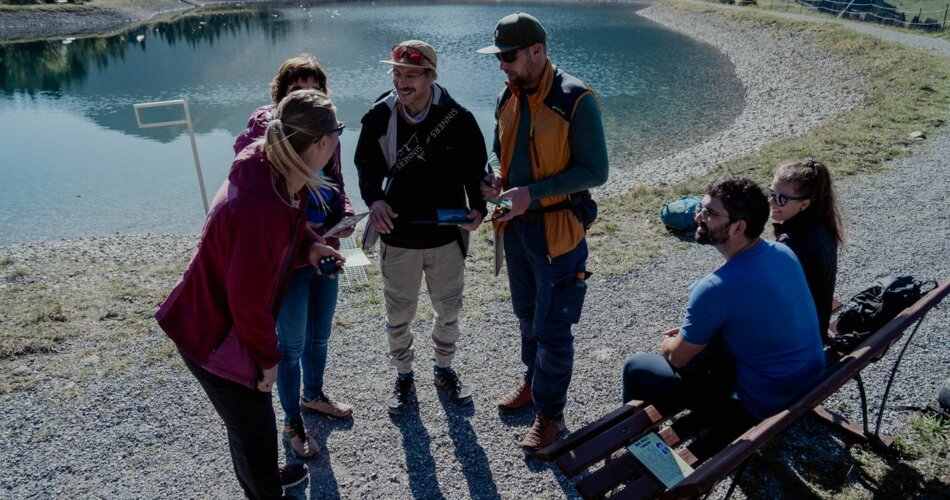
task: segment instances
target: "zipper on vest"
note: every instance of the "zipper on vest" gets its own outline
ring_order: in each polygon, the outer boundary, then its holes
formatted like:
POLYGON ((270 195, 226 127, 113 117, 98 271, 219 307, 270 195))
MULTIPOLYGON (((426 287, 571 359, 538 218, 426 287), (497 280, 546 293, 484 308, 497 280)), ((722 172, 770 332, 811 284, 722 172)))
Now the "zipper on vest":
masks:
POLYGON ((534 165, 536 169, 540 170, 540 165, 539 161, 538 152, 535 140, 535 128, 532 126, 530 130, 529 137, 529 143, 530 143, 533 155, 534 165))

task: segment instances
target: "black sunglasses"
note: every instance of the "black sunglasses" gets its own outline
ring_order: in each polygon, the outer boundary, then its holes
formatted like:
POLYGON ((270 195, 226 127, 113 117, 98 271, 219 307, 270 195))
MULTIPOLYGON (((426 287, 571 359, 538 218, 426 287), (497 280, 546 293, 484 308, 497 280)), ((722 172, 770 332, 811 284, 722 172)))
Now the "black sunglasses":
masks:
POLYGON ((495 54, 496 58, 501 62, 510 64, 514 62, 517 58, 518 54, 524 47, 523 47, 512 50, 495 54))
POLYGON ((767 188, 769 195, 768 199, 774 199, 777 205, 781 207, 785 206, 789 200, 804 200, 809 198, 807 196, 795 197, 785 195, 781 193, 775 191, 770 187, 767 188))
POLYGON ((328 135, 336 134, 337 136, 341 135, 346 126, 343 122, 338 122, 338 126, 330 131, 325 133, 313 141, 315 143, 319 141, 323 136, 328 135))

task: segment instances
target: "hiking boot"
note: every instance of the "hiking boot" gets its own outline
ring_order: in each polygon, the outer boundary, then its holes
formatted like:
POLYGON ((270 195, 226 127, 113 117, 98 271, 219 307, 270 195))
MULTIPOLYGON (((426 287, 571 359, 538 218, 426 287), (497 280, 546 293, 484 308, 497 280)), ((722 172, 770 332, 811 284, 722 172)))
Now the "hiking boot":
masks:
POLYGON ((307 432, 302 419, 298 418, 284 426, 282 433, 283 438, 289 442, 294 453, 298 457, 302 459, 309 459, 315 457, 319 452, 319 445, 307 432))
POLYGON ((409 405, 411 399, 415 392, 414 379, 412 374, 398 376, 395 382, 393 391, 388 402, 389 413, 395 415, 401 415, 409 405))
POLYGON ((319 397, 309 401, 301 397, 300 403, 304 412, 318 414, 333 419, 345 419, 351 417, 353 409, 352 405, 332 401, 326 394, 321 391, 319 397))
POLYGON ((558 419, 554 419, 538 414, 533 425, 523 439, 521 445, 527 452, 532 453, 554 442, 559 431, 565 429, 565 424, 563 418, 558 419))
POLYGON ((472 402, 472 394, 470 389, 463 384, 455 371, 450 367, 442 368, 434 367, 434 382, 437 388, 443 391, 452 402, 458 405, 466 405, 472 402))
POLYGON ((285 465, 280 471, 281 484, 284 489, 291 488, 300 484, 307 478, 309 469, 306 464, 294 463, 285 465))
POLYGON ((513 390, 507 394, 499 401, 498 406, 499 410, 505 413, 510 413, 527 407, 532 404, 531 386, 523 378, 519 385, 513 390))

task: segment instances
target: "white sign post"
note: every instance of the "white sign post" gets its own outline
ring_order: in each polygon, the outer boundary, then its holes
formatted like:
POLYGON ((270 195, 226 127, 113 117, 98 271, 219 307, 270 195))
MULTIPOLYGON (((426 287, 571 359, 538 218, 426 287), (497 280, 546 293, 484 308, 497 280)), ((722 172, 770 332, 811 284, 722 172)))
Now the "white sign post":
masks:
POLYGON ((196 142, 189 111, 188 103, 186 99, 164 101, 134 104, 133 107, 138 128, 152 128, 168 126, 187 125, 188 132, 190 137, 199 187, 203 205, 206 215, 209 210, 209 206, 199 159, 196 142), (139 111, 141 109, 174 106, 181 105, 184 110, 184 120, 179 120, 163 122, 147 123, 142 123, 139 111))

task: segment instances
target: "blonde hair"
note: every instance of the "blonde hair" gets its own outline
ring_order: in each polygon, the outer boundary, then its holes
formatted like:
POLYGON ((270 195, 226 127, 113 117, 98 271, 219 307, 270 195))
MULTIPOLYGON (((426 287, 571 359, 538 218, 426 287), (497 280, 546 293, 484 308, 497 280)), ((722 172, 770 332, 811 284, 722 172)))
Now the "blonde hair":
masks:
POLYGON ((300 90, 291 93, 278 104, 274 118, 269 122, 263 140, 264 151, 273 170, 288 182, 292 180, 301 181, 323 206, 326 202, 320 192, 322 188, 337 189, 333 183, 318 175, 311 168, 299 155, 325 135, 333 132, 337 126, 336 109, 326 94, 316 90, 300 90))

